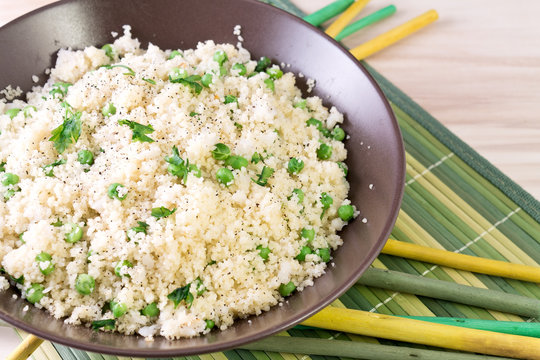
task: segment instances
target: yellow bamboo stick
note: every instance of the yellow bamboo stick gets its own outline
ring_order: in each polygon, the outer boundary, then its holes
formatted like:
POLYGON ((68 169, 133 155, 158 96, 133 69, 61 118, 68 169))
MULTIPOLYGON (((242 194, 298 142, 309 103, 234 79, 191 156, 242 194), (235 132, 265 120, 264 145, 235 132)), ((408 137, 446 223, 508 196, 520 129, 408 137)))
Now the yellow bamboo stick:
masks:
POLYGON ((5 360, 25 360, 42 344, 43 340, 35 336, 30 334, 20 343, 17 347, 5 360))
POLYGON ((540 283, 540 267, 517 264, 461 254, 443 250, 426 247, 419 245, 389 239, 382 250, 382 253, 416 260, 468 271, 520 280, 532 282, 540 283))
POLYGON ((354 48, 350 51, 357 59, 361 60, 375 53, 415 32, 438 19, 438 13, 434 10, 430 10, 425 13, 403 24, 398 26, 393 29, 374 38, 354 48))
POLYGON ((328 35, 332 37, 336 37, 354 18, 366 5, 370 0, 357 0, 332 23, 325 31, 328 35))
POLYGON ((497 333, 488 331, 471 329, 433 323, 356 310, 327 307, 302 323, 302 325, 347 332, 362 335, 446 348, 450 349, 523 359, 540 359, 540 339, 530 337, 497 333))

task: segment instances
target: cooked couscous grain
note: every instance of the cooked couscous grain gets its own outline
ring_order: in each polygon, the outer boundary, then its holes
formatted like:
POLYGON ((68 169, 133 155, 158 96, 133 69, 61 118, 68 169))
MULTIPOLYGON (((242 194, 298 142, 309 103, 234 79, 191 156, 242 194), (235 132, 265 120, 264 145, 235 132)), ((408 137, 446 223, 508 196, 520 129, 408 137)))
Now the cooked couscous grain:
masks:
MULTIPOLYGON (((125 35, 102 49, 91 46, 83 50, 59 50, 57 63, 47 83, 27 94, 27 101, 0 102, 0 196, 0 262, 5 278, 0 278, 0 290, 8 287, 6 278, 31 302, 70 324, 84 324, 98 330, 172 338, 190 337, 230 326, 234 319, 260 313, 283 301, 283 297, 313 284, 313 279, 323 274, 332 250, 343 243, 337 232, 347 223, 338 216, 339 207, 347 204, 348 184, 344 175, 345 146, 331 136, 331 129, 344 121, 338 110, 325 108, 318 97, 303 98, 292 73, 285 73, 266 58, 254 61, 247 50, 228 44, 200 43, 196 49, 164 51, 151 44, 144 51, 125 26, 125 35), (316 126, 308 126, 309 119, 317 120, 316 126)), ((348 205, 346 218, 352 215, 348 205)))

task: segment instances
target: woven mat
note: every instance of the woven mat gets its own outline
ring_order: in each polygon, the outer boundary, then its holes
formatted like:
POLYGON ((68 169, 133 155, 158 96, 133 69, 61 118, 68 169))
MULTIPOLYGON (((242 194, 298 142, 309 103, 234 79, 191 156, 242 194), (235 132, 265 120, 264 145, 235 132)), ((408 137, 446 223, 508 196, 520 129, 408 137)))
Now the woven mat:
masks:
MULTIPOLYGON (((476 256, 536 266, 540 261, 540 203, 485 160, 383 77, 365 64, 375 78, 390 101, 403 133, 407 155, 407 174, 403 204, 392 235, 395 239, 476 256)), ((394 315, 442 316, 519 321, 537 321, 512 315, 454 303, 357 285, 331 305, 394 315)), ((535 284, 471 273, 381 254, 372 265, 377 268, 385 268, 452 282, 540 298, 540 288, 535 284)), ((289 360, 330 359, 330 357, 269 353, 258 351, 233 350, 225 352, 186 357, 191 360, 289 360)), ((45 342, 34 354, 35 360, 98 359, 117 360, 115 356, 99 355, 45 342)), ((382 339, 376 339, 323 330, 304 330, 292 329, 278 335, 283 336, 311 337, 410 346, 424 348, 419 345, 403 344, 382 339)), ((266 0, 299 16, 304 15, 287 0, 266 0)))

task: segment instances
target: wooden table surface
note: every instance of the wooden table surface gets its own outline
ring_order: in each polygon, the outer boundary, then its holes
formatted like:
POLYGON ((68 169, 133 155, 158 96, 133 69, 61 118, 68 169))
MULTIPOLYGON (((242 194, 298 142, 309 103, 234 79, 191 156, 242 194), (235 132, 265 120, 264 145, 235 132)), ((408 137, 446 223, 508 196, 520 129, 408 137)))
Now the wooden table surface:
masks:
MULTIPOLYGON (((368 59, 369 63, 467 143, 535 197, 540 200, 540 26, 536 17, 540 10, 540 2, 529 0, 519 0, 512 2, 504 0, 477 0, 468 2, 448 0, 434 2, 430 0, 402 0, 395 3, 399 9, 394 16, 368 28, 344 41, 347 46, 355 46, 433 7, 439 12, 440 18, 436 23, 368 59)), ((0 0, 0 26, 22 14, 55 0, 0 0)), ((0 327, 0 357, 4 358, 18 342, 12 330, 0 327)), ((331 2, 331 0, 291 0, 303 10, 309 13, 331 2)), ((361 16, 391 4, 388 0, 374 0, 362 11, 361 16)))

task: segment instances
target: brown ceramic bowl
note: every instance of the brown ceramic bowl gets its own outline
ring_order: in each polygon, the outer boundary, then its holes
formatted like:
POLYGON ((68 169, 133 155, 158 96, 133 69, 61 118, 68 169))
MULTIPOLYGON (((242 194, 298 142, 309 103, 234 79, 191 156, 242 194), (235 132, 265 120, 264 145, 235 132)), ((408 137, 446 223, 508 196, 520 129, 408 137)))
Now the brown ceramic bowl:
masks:
POLYGON ((277 306, 257 317, 237 321, 235 325, 224 331, 214 331, 205 336, 189 339, 170 341, 157 337, 154 342, 146 342, 141 336, 126 336, 115 333, 95 332, 83 326, 69 326, 33 306, 24 313, 25 301, 12 298, 14 290, 0 292, 0 318, 15 326, 48 340, 90 351, 136 357, 166 357, 218 351, 256 340, 288 328, 311 316, 344 293, 360 276, 378 255, 390 233, 398 213, 403 191, 405 163, 403 145, 398 125, 383 94, 363 67, 342 47, 319 30, 296 17, 274 7, 252 0, 139 0, 75 0, 56 3, 28 14, 0 28, 0 89, 12 83, 28 92, 33 84, 31 78, 33 74, 39 75, 42 84, 45 78, 44 69, 53 66, 57 49, 64 47, 82 48, 89 45, 101 45, 112 41, 111 31, 121 32, 121 25, 130 24, 144 47, 151 42, 163 48, 190 48, 207 39, 236 44, 237 40, 233 33, 234 25, 241 24, 245 48, 252 52, 252 57, 268 56, 276 63, 290 64, 289 70, 317 80, 314 94, 322 98, 326 105, 334 105, 347 116, 344 128, 351 137, 346 143, 348 151, 349 180, 351 187, 350 198, 368 220, 365 224, 357 218, 341 233, 345 244, 333 254, 335 267, 330 266, 326 274, 315 281, 315 285, 291 296, 283 306, 277 306))

